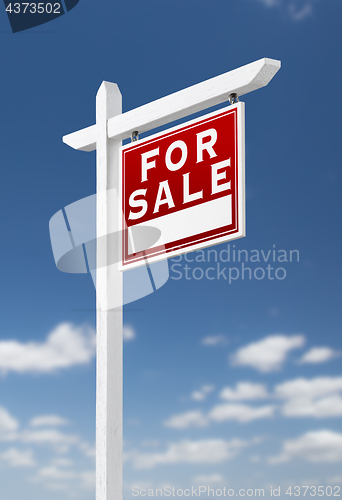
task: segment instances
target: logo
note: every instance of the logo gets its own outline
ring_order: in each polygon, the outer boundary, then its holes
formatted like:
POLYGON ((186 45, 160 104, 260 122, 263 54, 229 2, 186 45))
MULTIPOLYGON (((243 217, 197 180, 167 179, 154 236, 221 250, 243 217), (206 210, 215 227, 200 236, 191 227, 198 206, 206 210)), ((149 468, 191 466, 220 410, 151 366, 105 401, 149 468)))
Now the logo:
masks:
POLYGON ((19 32, 25 30, 44 24, 61 16, 73 9, 79 2, 79 0, 65 0, 51 1, 29 2, 9 2, 8 0, 4 0, 6 10, 11 26, 13 33, 19 32))
MULTIPOLYGON (((51 244, 56 265, 59 271, 70 273, 89 273, 96 288, 97 277, 115 270, 123 257, 119 254, 108 254, 106 250, 109 243, 113 249, 117 249, 116 241, 123 236, 118 232, 103 235, 97 238, 96 233, 96 198, 101 197, 103 193, 98 193, 75 202, 58 211, 51 219, 49 224, 51 244)), ((97 290, 97 301, 102 311, 112 309, 133 302, 150 294, 162 287, 169 280, 169 271, 168 262, 164 260, 152 264, 146 254, 144 262, 140 267, 125 271, 123 297, 109 297, 101 290, 97 290)), ((161 237, 160 231, 152 226, 141 229, 125 229, 123 233, 128 232, 132 246, 139 252, 156 244, 161 237)), ((112 198, 113 203, 118 204, 118 197, 116 189, 107 191, 107 196, 112 198)))

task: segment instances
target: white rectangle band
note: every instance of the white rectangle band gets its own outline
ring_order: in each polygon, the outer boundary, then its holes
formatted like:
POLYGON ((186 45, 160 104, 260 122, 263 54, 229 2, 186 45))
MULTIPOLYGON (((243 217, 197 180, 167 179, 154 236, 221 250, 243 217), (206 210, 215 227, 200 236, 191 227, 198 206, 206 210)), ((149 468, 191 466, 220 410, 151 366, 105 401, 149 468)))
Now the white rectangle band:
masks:
POLYGON ((195 206, 170 214, 135 225, 134 227, 138 227, 151 226, 155 227, 161 231, 161 238, 151 248, 193 236, 197 234, 200 235, 211 230, 232 224, 232 194, 195 206))

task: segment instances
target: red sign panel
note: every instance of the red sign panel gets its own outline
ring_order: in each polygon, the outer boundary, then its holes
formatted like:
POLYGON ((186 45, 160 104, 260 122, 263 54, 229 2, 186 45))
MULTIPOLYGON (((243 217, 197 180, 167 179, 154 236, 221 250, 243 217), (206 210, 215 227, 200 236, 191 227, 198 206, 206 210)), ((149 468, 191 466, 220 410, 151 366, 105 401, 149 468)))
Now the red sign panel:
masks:
POLYGON ((244 103, 239 103, 187 123, 122 147, 121 160, 121 169, 123 224, 124 233, 122 266, 126 269, 142 264, 147 256, 150 262, 170 257, 245 236, 244 195, 244 103), (140 241, 144 240, 144 231, 147 236, 138 249, 131 244, 130 232, 140 235, 140 241), (151 230, 155 237, 150 239, 151 230))

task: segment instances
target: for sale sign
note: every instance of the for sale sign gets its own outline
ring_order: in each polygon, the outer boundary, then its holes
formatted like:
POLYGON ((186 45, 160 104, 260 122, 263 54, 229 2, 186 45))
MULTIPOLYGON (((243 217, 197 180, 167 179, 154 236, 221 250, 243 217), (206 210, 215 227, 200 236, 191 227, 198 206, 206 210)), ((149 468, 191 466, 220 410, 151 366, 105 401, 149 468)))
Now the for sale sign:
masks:
POLYGON ((145 258, 152 262, 245 236, 244 123, 244 103, 241 102, 160 133, 122 147, 121 156, 121 176, 123 223, 123 253, 122 264, 124 270, 143 264, 145 258), (142 234, 152 228, 158 229, 159 239, 153 245, 137 251, 132 243, 131 233, 142 234))

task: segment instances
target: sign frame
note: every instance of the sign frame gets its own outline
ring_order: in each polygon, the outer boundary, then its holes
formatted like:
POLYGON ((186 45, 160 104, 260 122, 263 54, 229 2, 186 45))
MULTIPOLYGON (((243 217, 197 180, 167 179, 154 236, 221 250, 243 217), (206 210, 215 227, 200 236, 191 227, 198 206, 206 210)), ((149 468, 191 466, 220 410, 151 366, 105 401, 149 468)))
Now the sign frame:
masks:
MULTIPOLYGON (((122 258, 118 268, 122 271, 132 269, 145 264, 145 259, 148 259, 149 264, 181 255, 244 237, 246 233, 245 208, 245 102, 236 103, 165 130, 122 146, 120 150, 119 178, 120 186, 120 201, 122 209, 121 228, 123 236, 122 258), (235 192, 237 197, 235 209, 236 217, 235 228, 220 232, 220 227, 207 230, 206 232, 216 231, 214 235, 201 238, 201 232, 183 239, 191 239, 195 241, 179 244, 170 250, 170 243, 162 242, 159 248, 154 246, 142 252, 138 252, 135 257, 127 259, 129 243, 129 228, 127 229, 125 217, 125 178, 124 174, 125 162, 125 153, 151 143, 155 148, 158 140, 164 139, 180 132, 188 130, 202 124, 213 122, 219 118, 234 113, 235 153, 236 164, 235 169, 235 192)), ((158 217, 140 225, 158 226, 158 217)), ((191 208, 193 210, 207 203, 203 202, 191 208)), ((176 213, 184 212, 190 209, 185 209, 173 212, 176 213)))

